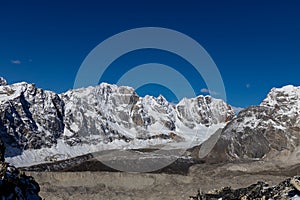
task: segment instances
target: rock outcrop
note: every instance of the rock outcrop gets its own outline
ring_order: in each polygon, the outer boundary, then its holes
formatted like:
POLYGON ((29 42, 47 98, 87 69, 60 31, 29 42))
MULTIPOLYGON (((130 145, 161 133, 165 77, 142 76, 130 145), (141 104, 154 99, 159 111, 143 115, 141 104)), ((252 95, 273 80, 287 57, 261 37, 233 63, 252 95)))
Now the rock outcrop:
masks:
POLYGON ((7 164, 4 160, 5 147, 1 140, 0 141, 0 158, 1 156, 0 165, 0 197, 1 199, 12 200, 41 200, 41 198, 38 194, 40 190, 40 188, 37 182, 31 176, 27 176, 16 168, 8 163, 7 164))
POLYGON ((270 186, 266 183, 262 182, 257 182, 257 183, 245 188, 235 189, 229 188, 231 187, 226 187, 220 190, 216 190, 208 192, 209 193, 203 194, 199 190, 197 196, 191 196, 189 200, 202 200, 225 199, 238 199, 245 200, 262 199, 260 200, 271 199, 277 200, 286 199, 300 199, 300 177, 294 177, 284 181, 279 184, 274 186, 270 186))

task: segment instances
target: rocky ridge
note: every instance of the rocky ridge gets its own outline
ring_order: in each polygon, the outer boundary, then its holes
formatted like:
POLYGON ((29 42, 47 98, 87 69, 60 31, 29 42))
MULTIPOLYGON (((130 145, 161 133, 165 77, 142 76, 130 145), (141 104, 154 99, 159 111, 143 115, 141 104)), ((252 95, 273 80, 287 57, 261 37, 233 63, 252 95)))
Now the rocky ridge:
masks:
POLYGON ((259 159, 268 160, 286 161, 298 163, 300 148, 300 120, 299 116, 300 112, 300 87, 288 86, 281 88, 273 88, 267 96, 267 98, 258 106, 252 106, 241 111, 223 130, 218 141, 213 149, 206 158, 206 159, 212 162, 242 160, 255 160, 259 159))

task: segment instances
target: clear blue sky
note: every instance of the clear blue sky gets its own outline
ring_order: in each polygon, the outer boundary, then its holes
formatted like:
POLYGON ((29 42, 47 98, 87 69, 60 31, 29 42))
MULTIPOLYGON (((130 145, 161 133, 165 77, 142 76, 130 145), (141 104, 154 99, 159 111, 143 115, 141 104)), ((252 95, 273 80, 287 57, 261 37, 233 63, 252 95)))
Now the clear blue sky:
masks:
MULTIPOLYGON (((24 81, 36 83, 38 87, 55 91, 59 93, 72 88, 77 71, 87 54, 102 41, 115 34, 132 28, 152 26, 170 28, 184 33, 198 41, 209 53, 219 68, 226 88, 228 104, 244 107, 258 104, 272 87, 280 87, 287 84, 300 85, 300 1, 263 1, 259 0, 233 1, 203 1, 199 0, 173 1, 142 0, 136 1, 95 1, 87 0, 83 1, 27 0, 5 0, 0 2, 0 75, 6 78, 9 83, 24 81)), ((143 57, 136 58, 141 52, 124 60, 124 66, 136 59, 143 60, 143 57)), ((173 56, 161 56, 161 63, 168 63, 173 56)), ((199 85, 204 88, 203 81, 199 79, 199 85)))

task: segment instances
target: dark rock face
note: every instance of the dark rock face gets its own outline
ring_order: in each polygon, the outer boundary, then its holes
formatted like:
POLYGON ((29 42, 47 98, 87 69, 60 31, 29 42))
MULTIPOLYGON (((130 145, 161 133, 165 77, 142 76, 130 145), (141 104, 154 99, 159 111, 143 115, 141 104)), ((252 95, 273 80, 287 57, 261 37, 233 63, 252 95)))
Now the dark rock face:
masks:
POLYGON ((3 142, 2 141, 1 139, 0 141, 0 162, 4 162, 5 158, 4 159, 5 153, 5 146, 3 142))
POLYGON ((241 199, 245 200, 260 199, 273 199, 277 200, 284 199, 300 198, 300 177, 294 177, 289 179, 288 179, 275 186, 270 186, 266 183, 262 182, 258 182, 246 188, 235 189, 229 188, 231 187, 226 187, 222 189, 209 192, 204 194, 199 191, 197 195, 189 197, 192 200, 204 200, 221 199, 219 198, 226 199, 241 199))
POLYGON ((36 88, 34 84, 19 83, 13 85, 1 86, 0 91, 1 98, 2 98, 0 106, 0 135, 4 143, 8 144, 12 147, 23 149, 33 148, 38 149, 44 147, 48 147, 55 143, 56 138, 60 137, 63 132, 64 128, 63 118, 64 114, 64 103, 56 93, 36 88))
POLYGON ((40 188, 38 184, 31 176, 27 176, 23 173, 21 173, 18 169, 13 166, 9 165, 8 163, 4 162, 4 153, 5 148, 3 143, 0 139, 0 154, 1 158, 0 163, 0 197, 1 199, 12 200, 41 200, 41 198, 38 194, 40 190, 40 188))

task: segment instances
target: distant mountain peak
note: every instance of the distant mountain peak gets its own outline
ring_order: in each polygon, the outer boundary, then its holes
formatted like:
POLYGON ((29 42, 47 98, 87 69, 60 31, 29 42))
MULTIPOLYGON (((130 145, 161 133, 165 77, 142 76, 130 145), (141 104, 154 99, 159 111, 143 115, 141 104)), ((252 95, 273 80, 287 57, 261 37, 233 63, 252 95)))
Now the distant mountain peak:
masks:
POLYGON ((215 161, 220 160, 250 160, 257 159, 288 161, 297 163, 299 159, 299 154, 297 153, 300 149, 300 87, 289 85, 281 88, 273 88, 259 106, 252 106, 242 110, 222 131, 220 138, 213 150, 207 158, 215 161))
POLYGON ((269 92, 267 96, 260 105, 263 106, 267 106, 271 107, 283 105, 289 105, 293 107, 295 107, 295 106, 300 108, 300 99, 300 85, 299 87, 291 85, 288 85, 281 88, 272 88, 270 92, 269 92))
POLYGON ((4 86, 7 85, 7 81, 2 77, 0 77, 0 86, 4 86))

